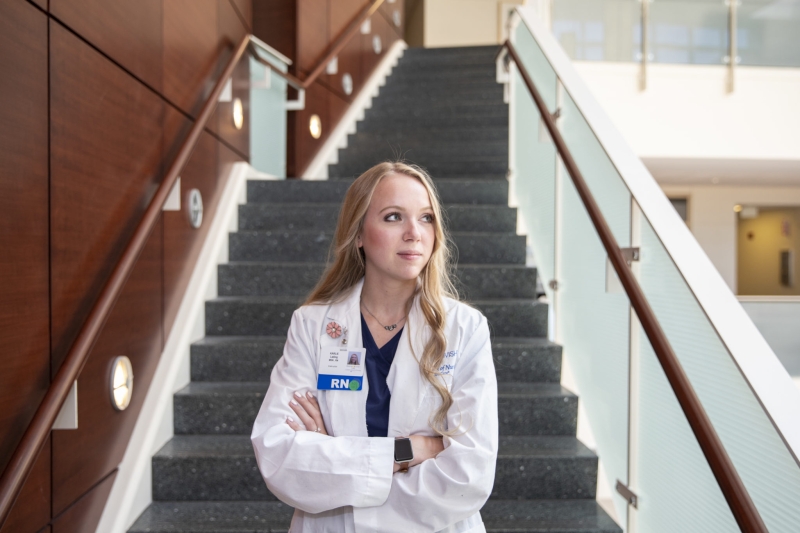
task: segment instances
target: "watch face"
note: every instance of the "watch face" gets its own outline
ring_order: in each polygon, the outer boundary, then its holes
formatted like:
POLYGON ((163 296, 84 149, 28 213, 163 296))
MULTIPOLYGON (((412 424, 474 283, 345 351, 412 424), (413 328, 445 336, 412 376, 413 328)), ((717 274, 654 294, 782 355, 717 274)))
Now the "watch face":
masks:
POLYGON ((395 462, 408 462, 413 460, 413 453, 410 439, 406 438, 395 440, 395 462))

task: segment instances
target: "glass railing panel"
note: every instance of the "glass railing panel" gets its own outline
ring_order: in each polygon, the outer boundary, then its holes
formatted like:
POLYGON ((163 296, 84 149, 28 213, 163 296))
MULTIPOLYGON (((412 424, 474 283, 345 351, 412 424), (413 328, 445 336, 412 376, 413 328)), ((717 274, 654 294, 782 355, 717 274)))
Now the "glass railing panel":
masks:
POLYGON ((737 525, 716 480, 667 379, 661 365, 651 347, 643 330, 639 326, 639 370, 635 378, 638 383, 637 419, 634 426, 637 436, 635 475, 632 488, 639 497, 638 508, 634 514, 635 530, 656 533, 692 532, 703 533, 728 533, 738 531, 737 525))
POLYGON ((552 67, 531 34, 523 24, 519 24, 514 32, 513 42, 519 56, 528 74, 544 100, 547 108, 552 112, 556 111, 557 103, 556 97, 557 85, 557 77, 552 67))
MULTIPOLYGON (((256 170, 273 176, 282 178, 286 176, 286 127, 287 113, 286 109, 287 93, 287 84, 285 80, 254 59, 250 58, 250 74, 251 78, 250 95, 250 144, 251 164, 256 170)), ((286 65, 275 60, 270 61, 269 54, 260 50, 259 53, 283 72, 287 70, 286 65)))
MULTIPOLYGON (((641 258, 639 266, 639 280, 644 293, 757 509, 770 532, 794 532, 800 522, 800 469, 687 284, 649 223, 643 218, 641 236, 641 258)), ((712 483, 702 469, 690 468, 680 462, 686 457, 681 454, 678 464, 670 465, 673 475, 666 478, 658 473, 640 478, 641 499, 655 499, 656 494, 671 493, 671 503, 652 503, 672 509, 697 508, 696 518, 701 519, 709 510, 718 507, 716 492, 710 489, 712 483), (707 486, 705 490, 687 495, 686 488, 696 484, 707 486)), ((641 442, 652 442, 652 447, 642 447, 639 451, 638 470, 644 472, 653 467, 652 463, 662 461, 665 453, 673 455, 669 449, 688 439, 677 429, 669 434, 681 441, 664 440, 666 429, 658 426, 662 417, 669 419, 679 418, 677 403, 671 409, 678 414, 665 415, 666 406, 662 405, 649 413, 644 409, 649 405, 643 400, 640 420, 641 442)), ((645 399, 652 380, 643 374, 640 389, 645 399)), ((646 366, 652 356, 648 350, 643 350, 642 367, 646 366)), ((672 528, 659 528, 658 532, 685 530, 677 525, 672 528)), ((692 531, 722 531, 710 526, 692 531)), ((653 523, 663 518, 663 514, 653 518, 653 523)))
MULTIPOLYGON (((538 274, 544 285, 548 297, 553 298, 552 290, 547 284, 549 280, 555 279, 555 184, 556 150, 543 125, 540 115, 528 90, 520 76, 514 76, 514 84, 511 90, 513 116, 510 121, 511 135, 514 140, 510 193, 518 208, 518 224, 520 232, 528 236, 538 274)), ((524 31, 515 37, 515 47, 527 65, 532 67, 531 76, 535 78, 535 83, 542 83, 541 90, 545 99, 555 108, 556 94, 556 79, 555 74, 528 32, 524 31)))
POLYGON ((728 53, 728 8, 722 0, 657 0, 649 5, 649 49, 652 54, 651 61, 660 63, 683 64, 699 64, 722 65, 723 59, 728 53))
POLYGON ((629 62, 638 60, 641 47, 641 3, 636 0, 556 0, 552 5, 552 32, 570 57, 575 60, 629 62))
POLYGON ((787 67, 800 67, 800 0, 743 0, 738 7, 737 18, 737 49, 741 60, 740 65, 787 67))
MULTIPOLYGON (((586 413, 610 487, 614 487, 617 480, 628 482, 628 398, 629 356, 629 304, 625 294, 607 286, 606 268, 607 255, 572 182, 563 168, 560 191, 558 287, 556 298, 557 340, 564 348, 564 356, 577 386, 581 404, 586 413)), ((614 498, 617 515, 624 521, 626 506, 622 498, 614 498)))

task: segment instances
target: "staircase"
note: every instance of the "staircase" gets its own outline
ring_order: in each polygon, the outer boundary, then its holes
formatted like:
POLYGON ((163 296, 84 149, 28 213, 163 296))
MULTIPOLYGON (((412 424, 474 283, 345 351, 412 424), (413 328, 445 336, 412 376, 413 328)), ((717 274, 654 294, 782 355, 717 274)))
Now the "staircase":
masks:
POLYGON ((597 457, 575 438, 578 398, 560 385, 561 348, 547 341, 547 304, 535 300, 536 269, 525 266, 525 237, 516 235, 516 210, 507 206, 508 110, 502 99, 502 87, 494 83, 494 47, 408 50, 330 172, 330 181, 249 181, 247 204, 240 207, 238 232, 229 235, 230 263, 219 266, 219 298, 206 303, 206 337, 191 347, 191 383, 174 396, 174 438, 153 457, 153 503, 135 523, 129 532, 252 532, 287 531, 293 510, 270 495, 259 473, 248 436, 268 385, 271 368, 280 356, 293 310, 301 303, 323 271, 341 200, 352 178, 379 161, 401 157, 425 167, 435 178, 459 255, 458 278, 463 296, 485 314, 490 324, 499 387, 500 445, 495 486, 482 514, 488 532, 618 533, 622 531, 596 503, 597 457))

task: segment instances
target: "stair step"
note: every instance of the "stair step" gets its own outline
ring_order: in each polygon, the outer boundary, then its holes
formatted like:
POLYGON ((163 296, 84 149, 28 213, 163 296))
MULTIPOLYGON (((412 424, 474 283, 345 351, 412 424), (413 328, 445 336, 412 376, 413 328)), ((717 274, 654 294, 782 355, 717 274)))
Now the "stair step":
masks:
MULTIPOLYGON (((192 382, 173 396, 175 434, 212 435, 249 435, 268 386, 267 382, 192 382)), ((557 384, 539 383, 499 383, 500 435, 575 435, 577 419, 577 396, 557 384)))
MULTIPOLYGON (((268 491, 258 469, 249 435, 184 435, 173 437, 153 458, 153 500, 158 501, 225 500, 273 500, 278 499, 268 491)), ((568 498, 595 498, 597 457, 574 437, 548 436, 500 437, 495 484, 491 497, 500 499, 529 498, 563 499, 568 498)))
POLYGON ((373 106, 381 104, 385 101, 394 102, 405 102, 409 103, 416 102, 423 98, 427 98, 435 100, 448 100, 455 103, 469 101, 486 101, 503 102, 504 87, 492 80, 486 82, 463 84, 452 83, 448 84, 432 83, 422 83, 415 84, 401 83, 385 85, 379 89, 378 98, 373 99, 373 106))
POLYGON ((488 533, 622 533, 621 528, 615 523, 595 500, 585 499, 576 499, 572 500, 489 500, 481 511, 483 521, 488 533))
POLYGON ((557 383, 499 382, 498 387, 498 403, 500 430, 500 435, 569 435, 574 436, 577 428, 577 415, 578 397, 557 383))
POLYGON ((424 68, 405 68, 405 65, 392 71, 392 73, 388 79, 387 84, 397 81, 459 81, 463 83, 468 83, 472 81, 495 81, 496 77, 496 71, 493 64, 485 65, 449 65, 445 64, 440 64, 440 68, 424 68))
POLYGON ((390 160, 400 158, 418 162, 445 161, 455 160, 460 161, 477 161, 489 159, 501 161, 501 171, 507 167, 508 157, 508 141, 466 141, 446 142, 429 140, 428 142, 410 141, 373 140, 363 142, 339 149, 338 163, 346 167, 350 161, 360 165, 363 160, 376 161, 390 160))
POLYGON ((381 117, 377 114, 373 115, 367 111, 365 120, 357 123, 357 132, 362 132, 388 129, 387 124, 391 120, 391 127, 401 130, 407 130, 411 128, 425 129, 430 127, 447 128, 495 128, 508 126, 508 112, 482 116, 471 114, 467 111, 466 115, 460 116, 453 114, 446 116, 439 115, 417 116, 410 115, 400 116, 381 117))
MULTIPOLYGON (((180 501, 176 502, 153 502, 132 526, 128 533, 287 533, 294 509, 278 501, 180 501)), ((622 531, 594 499, 570 500, 489 500, 480 511, 488 533, 618 533, 622 531)))
POLYGON ((456 103, 449 101, 435 101, 419 107, 415 106, 412 108, 401 105, 391 106, 387 103, 372 107, 365 112, 365 120, 398 120, 405 122, 422 119, 435 121, 456 118, 460 120, 471 118, 487 119, 499 117, 508 120, 508 105, 501 101, 479 105, 474 105, 470 103, 456 103))
MULTIPOLYGON (((209 336, 191 345, 191 378, 193 382, 226 382, 249 381, 268 382, 273 367, 282 354, 286 336, 241 336, 219 337, 209 336)), ((559 383, 561 371, 561 347, 542 338, 495 338, 491 343, 497 378, 501 382, 523 381, 559 383)))
MULTIPOLYGON (((245 336, 249 335, 262 336, 277 336, 286 335, 293 312, 302 304, 302 299, 295 296, 268 296, 264 297, 222 297, 206 302, 206 334, 218 336, 245 336)), ((483 312, 487 319, 492 333, 499 337, 544 337, 547 332, 547 304, 532 300, 520 299, 505 299, 501 300, 478 300, 470 303, 483 312)))
MULTIPOLYGON (((321 276, 326 266, 322 263, 277 263, 255 262, 234 262, 218 265, 218 290, 220 296, 296 296, 302 299, 309 294, 321 276)), ((472 265, 462 264, 455 270, 457 286, 460 295, 468 300, 477 299, 524 298, 535 299, 536 269, 519 265, 472 265)))
POLYGON ((507 127, 485 128, 430 128, 422 132, 413 132, 406 130, 387 127, 385 129, 366 133, 354 133, 348 135, 348 146, 356 147, 363 144, 378 143, 399 143, 414 142, 420 144, 426 143, 455 145, 466 142, 474 142, 478 143, 491 142, 504 143, 507 149, 509 136, 507 127))
MULTIPOLYGON (((270 204, 247 204, 239 206, 238 228, 242 231, 264 230, 268 231, 287 230, 332 230, 336 225, 340 207, 339 203, 327 204, 311 203, 307 204, 298 203, 278 205, 270 204)), ((451 205, 445 207, 445 223, 452 232, 495 232, 512 233, 516 231, 516 209, 505 206, 493 206, 451 205)))
MULTIPOLYGON (((508 170, 508 162, 507 158, 465 156, 464 158, 451 158, 446 160, 438 157, 434 157, 430 159, 408 159, 404 158, 405 162, 415 164, 426 170, 428 174, 438 179, 453 177, 461 177, 471 174, 493 174, 504 177, 508 170)), ((338 164, 328 165, 330 178, 356 177, 365 170, 383 161, 396 159, 395 157, 381 156, 366 156, 355 162, 349 162, 338 164)))
MULTIPOLYGON (((247 184, 247 195, 248 203, 266 203, 270 204, 295 203, 341 203, 348 188, 352 182, 348 180, 329 180, 319 181, 285 180, 276 181, 266 180, 249 180, 247 184)), ((496 179, 486 180, 459 180, 455 179, 436 182, 437 191, 444 204, 508 205, 508 185, 504 173, 496 179)), ((359 170, 358 175, 367 169, 359 170)))
MULTIPOLYGON (((280 231, 241 231, 229 234, 229 256, 231 261, 302 262, 326 262, 333 237, 332 232, 314 231, 282 230, 280 231)), ((474 233, 460 232, 451 234, 458 261, 462 263, 489 264, 524 264, 526 252, 526 236, 509 233, 474 233)))

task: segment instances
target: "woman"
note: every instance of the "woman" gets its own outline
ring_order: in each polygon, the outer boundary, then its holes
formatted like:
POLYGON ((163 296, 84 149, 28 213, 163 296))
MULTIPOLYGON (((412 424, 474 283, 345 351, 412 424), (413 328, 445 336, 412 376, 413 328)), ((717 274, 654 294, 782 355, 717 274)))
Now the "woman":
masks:
POLYGON ((295 508, 291 532, 485 532, 479 512, 492 490, 498 441, 497 392, 487 321, 480 312, 454 299, 449 274, 448 240, 442 224, 441 208, 430 178, 418 168, 398 163, 381 163, 361 175, 349 188, 340 213, 333 247, 333 262, 304 305, 293 314, 283 355, 273 370, 268 391, 250 436, 261 473, 273 494, 295 508), (349 352, 364 349, 360 365, 347 365, 349 352))

